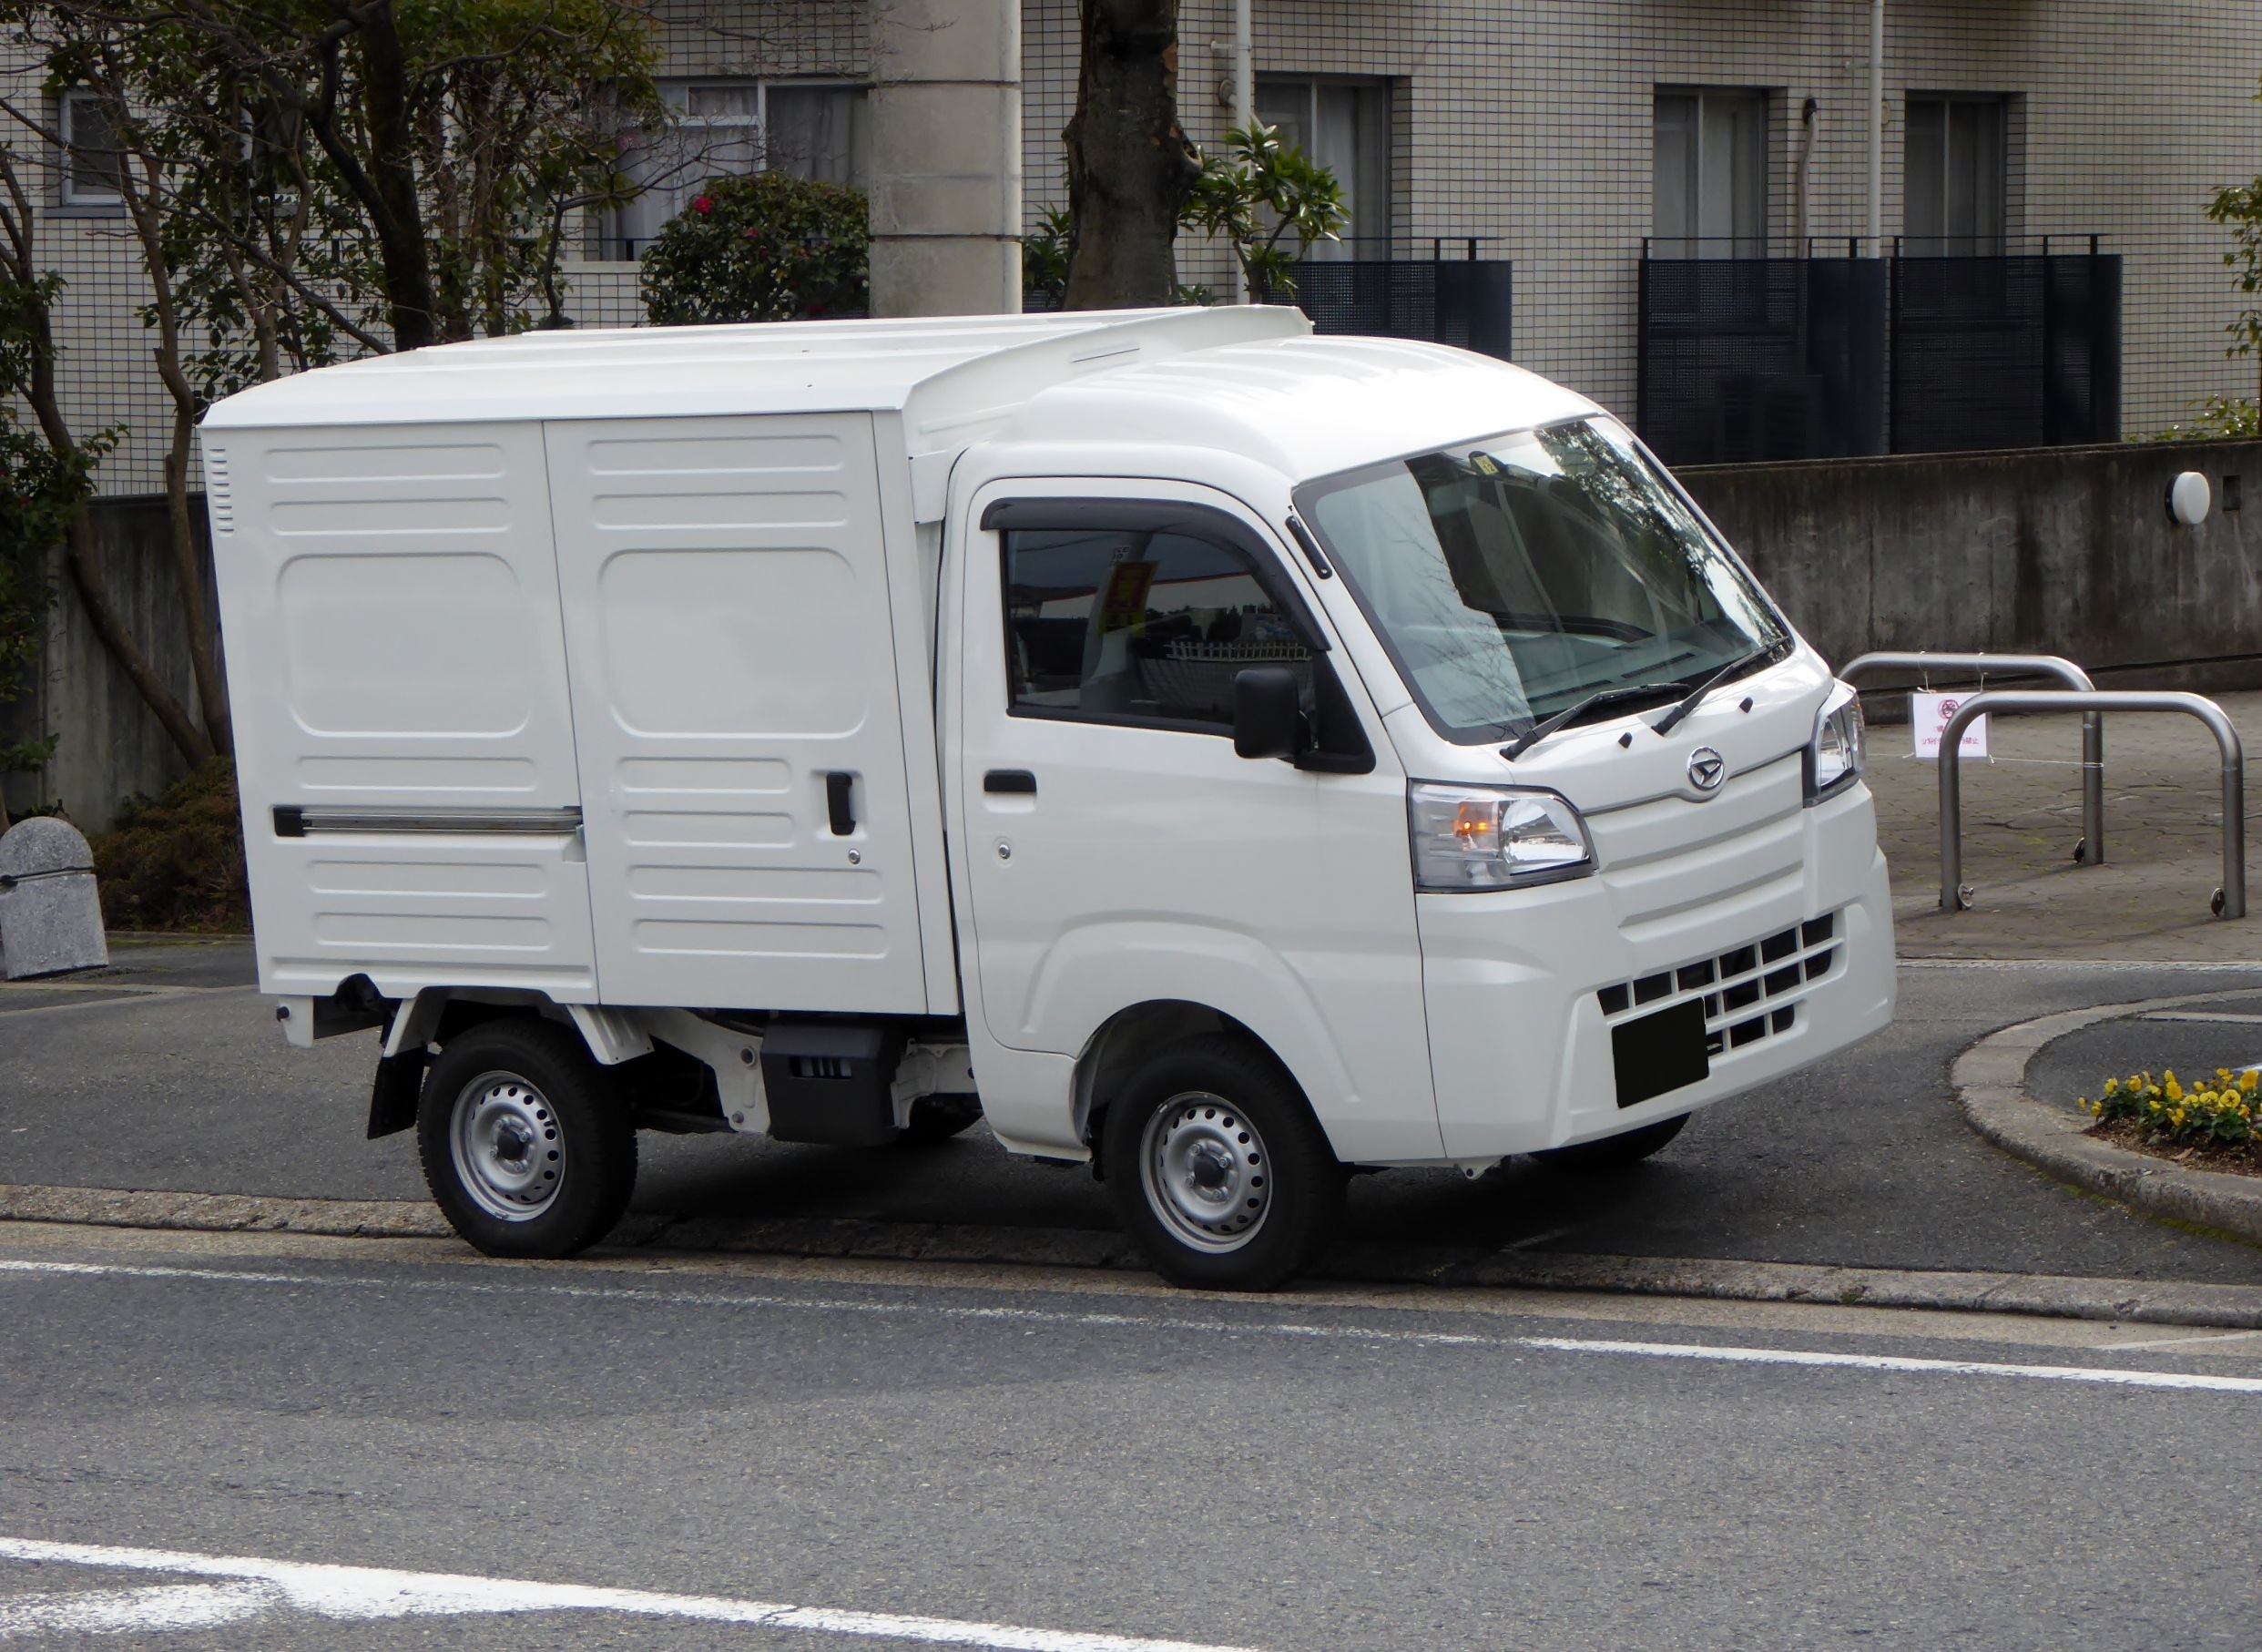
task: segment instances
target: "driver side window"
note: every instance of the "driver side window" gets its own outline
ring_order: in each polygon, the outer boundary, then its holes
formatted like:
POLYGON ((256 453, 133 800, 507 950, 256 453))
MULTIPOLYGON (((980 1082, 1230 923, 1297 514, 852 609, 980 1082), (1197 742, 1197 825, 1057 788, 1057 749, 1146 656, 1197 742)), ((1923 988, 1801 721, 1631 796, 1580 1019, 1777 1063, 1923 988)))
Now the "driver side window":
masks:
POLYGON ((1240 550, 1184 531, 1092 528, 1007 530, 1001 535, 1010 709, 1013 715, 1119 723, 1228 735, 1232 725, 1233 678, 1254 666, 1287 666, 1297 674, 1308 712, 1313 705, 1312 654, 1240 550))

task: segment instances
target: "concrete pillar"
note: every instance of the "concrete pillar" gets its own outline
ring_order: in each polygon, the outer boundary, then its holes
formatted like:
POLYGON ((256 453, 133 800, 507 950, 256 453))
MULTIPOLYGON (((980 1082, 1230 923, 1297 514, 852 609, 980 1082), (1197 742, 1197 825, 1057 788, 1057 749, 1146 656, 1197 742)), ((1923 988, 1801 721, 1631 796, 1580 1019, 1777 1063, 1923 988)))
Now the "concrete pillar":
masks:
POLYGON ((1016 313, 1021 308, 1022 148, 1020 0, 875 0, 872 10, 871 312, 883 316, 1016 313))

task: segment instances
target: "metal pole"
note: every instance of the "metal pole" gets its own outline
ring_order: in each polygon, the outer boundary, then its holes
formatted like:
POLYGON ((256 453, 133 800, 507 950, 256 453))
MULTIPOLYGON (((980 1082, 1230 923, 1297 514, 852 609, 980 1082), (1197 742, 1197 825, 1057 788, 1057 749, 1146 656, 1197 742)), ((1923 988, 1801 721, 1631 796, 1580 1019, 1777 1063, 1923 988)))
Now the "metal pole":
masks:
POLYGON ((1872 0, 1870 25, 1869 196, 1868 201, 1869 232, 1873 256, 1882 256, 1882 186, 1884 128, 1884 80, 1885 0, 1872 0))
MULTIPOLYGON (((1962 654, 1914 652, 1868 652, 1850 662, 1839 675, 1845 682, 1877 670, 1971 670, 2051 677, 2077 690, 2094 690, 2094 684, 2084 669, 2061 657, 1980 653, 1962 654)), ((2082 739, 2082 839, 2076 849, 2076 861, 2097 865, 2104 861, 2104 719, 2098 712, 2084 714, 2082 739)))
POLYGON ((2242 741, 2235 726, 2216 701, 2186 692, 1981 692, 1961 704, 1944 727, 1940 780, 1941 863, 1941 910, 1951 913, 1968 907, 1971 892, 1961 882, 1960 831, 1961 772, 1955 755, 1963 731, 1972 720, 1992 710, 2010 712, 2083 711, 2085 715, 2104 712, 2177 712, 2196 718, 2216 736, 2222 757, 2223 882, 2211 899, 2211 910, 2225 919, 2243 918, 2247 911, 2242 741))
POLYGON ((2082 787, 2083 836, 2078 856, 2087 864, 2104 864, 2105 858, 2104 776, 2104 719, 2100 713, 2093 710, 2084 714, 2082 737, 2083 764, 2082 787))
MULTIPOLYGON (((1231 55, 1231 126, 1245 129, 1253 125, 1253 0, 1235 0, 1231 55)), ((1248 302, 1252 296, 1238 260, 1235 259, 1230 276, 1230 292, 1234 302, 1248 302)))

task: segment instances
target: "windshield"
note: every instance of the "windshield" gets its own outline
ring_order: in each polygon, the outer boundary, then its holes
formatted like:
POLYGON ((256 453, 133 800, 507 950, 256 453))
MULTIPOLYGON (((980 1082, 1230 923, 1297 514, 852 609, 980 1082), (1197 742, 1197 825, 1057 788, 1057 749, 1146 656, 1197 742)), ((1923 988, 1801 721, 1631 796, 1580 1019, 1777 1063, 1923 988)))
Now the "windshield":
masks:
MULTIPOLYGON (((1595 419, 1516 433, 1346 474, 1299 488, 1296 498, 1433 725, 1445 737, 1468 743, 1519 734, 1600 690, 1652 684, 1659 704, 1728 666, 1772 651, 1788 635, 1756 585, 1613 421, 1595 419)), ((1629 694, 1614 709, 1639 703, 1629 694)))

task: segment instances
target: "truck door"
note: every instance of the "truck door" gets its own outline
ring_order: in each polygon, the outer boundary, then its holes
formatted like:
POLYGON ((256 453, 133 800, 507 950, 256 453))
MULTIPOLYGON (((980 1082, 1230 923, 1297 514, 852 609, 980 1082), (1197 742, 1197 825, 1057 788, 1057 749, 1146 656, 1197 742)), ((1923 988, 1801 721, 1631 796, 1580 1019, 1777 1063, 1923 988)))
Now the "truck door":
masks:
POLYGON ((595 923, 608 1004, 912 1013, 927 1008, 914 889, 895 648, 869 415, 572 422, 545 426, 595 923))
POLYGON ((1405 780, 1347 661, 1312 648, 1330 637, 1269 529, 1226 495, 1148 482, 1048 480, 1043 484, 990 484, 956 520, 961 625, 956 763, 949 765, 973 921, 960 932, 983 1031, 1008 1049, 1075 1056, 1116 1011, 1150 1000, 1187 1000, 1229 1015, 1255 1030, 1302 1081, 1340 1155, 1416 1157, 1441 1152, 1429 1066, 1406 822, 1405 780), (1253 665, 1286 665, 1300 677, 1313 710, 1324 675, 1337 678, 1368 760, 1310 767, 1237 757, 1230 729, 1234 675, 1253 665))

